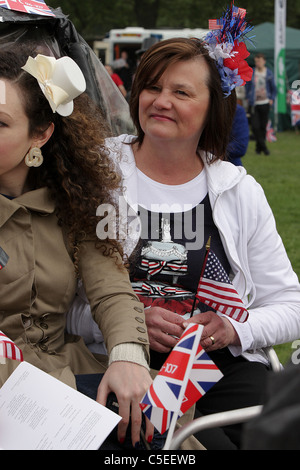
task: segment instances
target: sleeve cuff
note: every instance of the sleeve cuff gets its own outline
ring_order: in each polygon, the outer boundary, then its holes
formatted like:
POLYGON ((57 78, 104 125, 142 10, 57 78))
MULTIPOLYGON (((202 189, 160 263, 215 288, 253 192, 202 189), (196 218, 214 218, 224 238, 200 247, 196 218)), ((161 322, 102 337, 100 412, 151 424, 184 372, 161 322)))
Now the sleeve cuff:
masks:
POLYGON ((235 329, 236 332, 239 337, 241 343, 239 346, 229 345, 228 344, 228 348, 234 357, 241 355, 244 352, 250 349, 253 343, 252 331, 250 325, 247 320, 245 323, 239 323, 238 321, 234 320, 226 315, 222 314, 222 316, 229 320, 235 329))
POLYGON ((132 362, 140 365, 144 367, 148 370, 150 370, 146 357, 146 352, 143 346, 135 343, 123 343, 115 346, 111 351, 109 358, 109 366, 113 362, 119 361, 132 362))

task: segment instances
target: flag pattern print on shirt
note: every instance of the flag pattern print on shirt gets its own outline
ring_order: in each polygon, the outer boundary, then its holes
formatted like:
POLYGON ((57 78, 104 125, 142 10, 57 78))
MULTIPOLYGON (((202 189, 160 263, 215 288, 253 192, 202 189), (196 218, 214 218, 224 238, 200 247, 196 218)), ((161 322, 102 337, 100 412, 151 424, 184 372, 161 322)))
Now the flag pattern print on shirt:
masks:
POLYGON ((2 357, 6 359, 10 359, 15 360, 22 362, 23 360, 23 356, 22 352, 19 348, 19 347, 15 345, 15 343, 11 340, 1 331, 0 332, 0 357, 2 357))
POLYGON ((183 414, 212 387, 215 383, 221 379, 223 375, 200 345, 200 342, 203 326, 195 324, 190 324, 185 331, 177 344, 171 352, 149 389, 143 398, 140 405, 144 413, 149 419, 158 431, 162 434, 169 428, 174 412, 179 418, 183 414))
POLYGON ((56 16, 51 10, 45 3, 44 1, 40 0, 0 0, 0 6, 8 9, 30 14, 40 15, 45 16, 56 16))
POLYGON ((210 249, 206 255, 203 268, 197 290, 196 296, 199 300, 212 308, 218 312, 224 314, 237 321, 244 322, 248 319, 248 312, 228 276, 216 255, 210 249))

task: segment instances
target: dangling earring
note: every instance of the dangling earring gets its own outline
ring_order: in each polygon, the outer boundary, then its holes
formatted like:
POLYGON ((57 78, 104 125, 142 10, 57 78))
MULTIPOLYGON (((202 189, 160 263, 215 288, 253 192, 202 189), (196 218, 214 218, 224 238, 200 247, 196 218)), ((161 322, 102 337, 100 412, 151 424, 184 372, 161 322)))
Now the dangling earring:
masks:
POLYGON ((28 167, 39 167, 43 162, 43 158, 42 154, 41 149, 37 147, 34 147, 30 149, 25 158, 25 162, 28 167))

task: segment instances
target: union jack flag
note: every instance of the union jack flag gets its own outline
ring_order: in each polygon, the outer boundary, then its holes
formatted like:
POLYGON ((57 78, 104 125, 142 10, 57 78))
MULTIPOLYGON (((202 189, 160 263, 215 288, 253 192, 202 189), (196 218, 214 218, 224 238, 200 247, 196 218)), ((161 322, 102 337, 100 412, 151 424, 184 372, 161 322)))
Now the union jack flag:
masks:
POLYGON ((22 362, 23 360, 23 355, 21 350, 16 346, 14 342, 7 337, 1 330, 0 332, 0 357, 2 358, 16 360, 22 362))
POLYGON ((0 7, 21 12, 26 13, 45 16, 56 16, 51 10, 45 3, 43 0, 0 0, 0 7))
POLYGON ((209 249, 207 252, 199 282, 197 289, 196 297, 202 302, 219 312, 227 315, 235 320, 241 322, 245 322, 248 317, 248 312, 220 262, 215 254, 209 249))
POLYGON ((160 433, 163 434, 169 427, 175 412, 179 418, 218 381, 224 376, 202 348, 200 342, 203 326, 196 324, 190 324, 184 332, 179 341, 170 354, 147 392, 143 398, 140 404, 141 409, 160 433))

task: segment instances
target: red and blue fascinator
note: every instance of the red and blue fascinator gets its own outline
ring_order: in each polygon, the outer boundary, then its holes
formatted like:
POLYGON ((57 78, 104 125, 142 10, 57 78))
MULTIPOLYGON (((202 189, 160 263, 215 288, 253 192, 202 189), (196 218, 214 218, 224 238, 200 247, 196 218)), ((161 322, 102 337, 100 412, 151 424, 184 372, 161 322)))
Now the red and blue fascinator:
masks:
POLYGON ((246 82, 251 80, 253 71, 245 59, 250 55, 244 41, 247 40, 251 41, 253 37, 249 38, 248 33, 254 28, 246 20, 246 10, 235 6, 232 4, 226 10, 222 18, 209 20, 209 26, 210 32, 204 37, 204 43, 211 57, 215 60, 221 79, 224 95, 228 96, 235 87, 245 85, 246 82))

